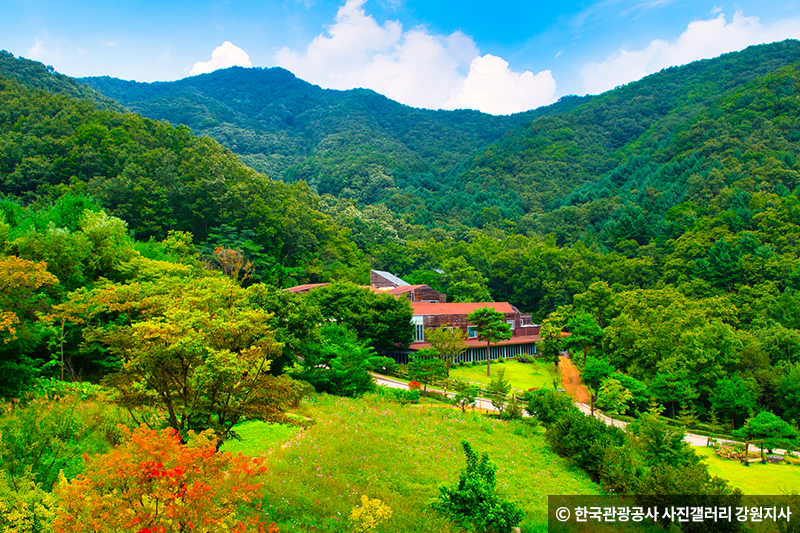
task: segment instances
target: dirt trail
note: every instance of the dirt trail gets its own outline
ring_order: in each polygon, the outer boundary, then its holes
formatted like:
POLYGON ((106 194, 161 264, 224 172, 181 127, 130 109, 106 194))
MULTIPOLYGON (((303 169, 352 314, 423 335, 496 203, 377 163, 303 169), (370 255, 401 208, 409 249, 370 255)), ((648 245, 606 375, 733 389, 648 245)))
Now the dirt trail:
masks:
POLYGON ((590 403, 591 397, 586 387, 581 382, 579 373, 570 360, 562 356, 559 360, 559 365, 562 375, 562 383, 565 390, 570 397, 574 398, 581 403, 590 403))

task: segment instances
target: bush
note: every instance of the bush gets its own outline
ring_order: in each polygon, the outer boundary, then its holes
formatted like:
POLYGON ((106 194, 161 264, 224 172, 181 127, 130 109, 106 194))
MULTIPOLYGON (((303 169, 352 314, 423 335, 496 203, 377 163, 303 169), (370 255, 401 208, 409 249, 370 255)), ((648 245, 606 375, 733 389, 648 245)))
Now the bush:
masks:
POLYGON ((267 531, 277 533, 277 528, 262 522, 253 502, 261 494, 261 484, 267 474, 262 459, 217 452, 215 440, 208 431, 200 435, 190 434, 189 444, 183 445, 179 434, 170 428, 159 433, 142 426, 130 434, 125 443, 107 454, 95 456, 89 461, 84 475, 58 488, 59 506, 53 532, 86 533, 101 531, 192 531, 199 533, 226 530, 245 532, 267 531))
POLYGON ((586 416, 576 409, 548 426, 546 433, 546 437, 552 449, 560 455, 569 458, 580 468, 586 472, 596 480, 600 479, 600 472, 606 450, 614 446, 621 446, 624 442, 625 433, 618 428, 608 426, 603 422, 595 418, 586 416))
POLYGON ((479 533, 505 532, 519 523, 524 515, 522 510, 513 503, 499 498, 495 493, 497 467, 489 461, 488 454, 484 452, 479 459, 477 454, 466 441, 461 441, 466 455, 466 468, 460 473, 458 485, 451 487, 440 485, 438 498, 431 503, 433 508, 445 514, 466 528, 472 527, 479 533))
POLYGON ((536 391, 526 393, 525 398, 527 405, 525 409, 529 415, 535 417, 545 425, 550 425, 568 414, 579 411, 573 404, 571 399, 564 394, 553 391, 545 390, 534 390, 536 391))
POLYGON ((31 475, 27 473, 20 478, 14 479, 13 487, 6 473, 0 471, 0 531, 7 533, 51 533, 57 505, 57 499, 55 495, 44 490, 41 485, 34 482, 31 475))
POLYGON ((54 392, 32 397, 26 404, 12 403, 0 403, 0 466, 8 475, 11 482, 30 474, 31 481, 49 489, 56 481, 61 470, 69 478, 81 472, 84 467, 83 455, 101 453, 123 440, 124 436, 118 425, 134 426, 131 416, 125 411, 106 401, 102 395, 87 392, 98 388, 77 384, 66 384, 58 394, 54 392))
POLYGON ((402 404, 414 403, 418 403, 421 395, 419 390, 409 390, 396 388, 392 388, 383 386, 379 386, 376 390, 377 394, 382 397, 397 401, 402 404))

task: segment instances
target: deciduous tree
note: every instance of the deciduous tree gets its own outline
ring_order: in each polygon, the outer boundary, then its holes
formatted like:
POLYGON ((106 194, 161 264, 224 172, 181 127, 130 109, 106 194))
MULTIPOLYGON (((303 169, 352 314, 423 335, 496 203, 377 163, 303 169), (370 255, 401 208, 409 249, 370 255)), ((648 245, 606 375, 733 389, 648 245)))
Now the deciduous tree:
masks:
POLYGON ((186 436, 189 430, 213 429, 221 442, 235 434, 233 427, 246 419, 283 420, 285 410, 298 400, 303 387, 286 376, 276 377, 269 374, 270 360, 281 353, 282 346, 274 340, 268 312, 248 305, 247 292, 228 278, 216 275, 192 279, 104 286, 93 290, 75 292, 66 310, 75 310, 73 321, 85 324, 85 338, 105 346, 120 361, 119 371, 107 377, 108 383, 118 389, 121 403, 129 407, 158 404, 166 410, 168 425, 186 436))
POLYGON ((454 361, 467 350, 467 346, 464 331, 459 328, 448 328, 443 325, 436 329, 430 328, 426 331, 425 338, 431 345, 441 359, 445 362, 446 368, 446 374, 449 378, 449 371, 454 361))
POLYGON ((159 432, 141 427, 133 432, 125 443, 111 452, 89 459, 85 472, 70 482, 62 479, 57 489, 60 502, 53 528, 57 533, 94 533, 98 531, 148 531, 152 532, 189 531, 208 533, 224 530, 259 533, 277 533, 277 527, 262 520, 255 504, 261 496, 261 482, 268 474, 263 459, 217 452, 214 438, 208 433, 190 435, 188 444, 182 444, 180 435, 170 428, 159 432))
POLYGON ((512 335, 510 327, 504 320, 504 314, 490 307, 474 309, 468 316, 468 321, 476 327, 478 340, 487 342, 486 356, 487 366, 487 376, 491 376, 490 365, 490 349, 491 343, 495 343, 500 341, 510 339, 512 335))
POLYGON ((734 436, 747 440, 763 439, 765 447, 769 449, 780 448, 791 450, 796 450, 798 447, 798 433, 788 423, 771 413, 764 411, 755 416, 750 418, 745 422, 745 426, 738 430, 734 431, 734 436))

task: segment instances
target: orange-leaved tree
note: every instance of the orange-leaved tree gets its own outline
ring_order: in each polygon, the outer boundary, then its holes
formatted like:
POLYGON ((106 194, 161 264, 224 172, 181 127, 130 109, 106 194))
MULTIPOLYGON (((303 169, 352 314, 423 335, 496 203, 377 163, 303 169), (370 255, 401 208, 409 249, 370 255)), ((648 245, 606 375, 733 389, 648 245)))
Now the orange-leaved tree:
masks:
POLYGON ((261 519, 258 501, 262 481, 268 473, 262 459, 218 452, 211 432, 193 434, 187 444, 181 444, 180 435, 172 428, 159 432, 142 426, 132 432, 126 442, 109 453, 88 458, 85 471, 70 482, 60 481, 56 490, 60 501, 53 529, 56 533, 96 533, 100 532, 167 533, 190 531, 194 533, 208 533, 220 531, 270 533, 278 533, 275 523, 268 524, 261 519))

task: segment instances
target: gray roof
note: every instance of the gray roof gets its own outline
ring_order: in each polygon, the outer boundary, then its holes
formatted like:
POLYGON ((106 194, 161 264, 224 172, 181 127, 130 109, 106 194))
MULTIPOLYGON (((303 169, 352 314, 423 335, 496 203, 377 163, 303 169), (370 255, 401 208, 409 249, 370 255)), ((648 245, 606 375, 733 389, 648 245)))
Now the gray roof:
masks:
POLYGON ((383 271, 373 270, 374 272, 397 286, 405 286, 410 284, 396 276, 388 272, 383 271))

